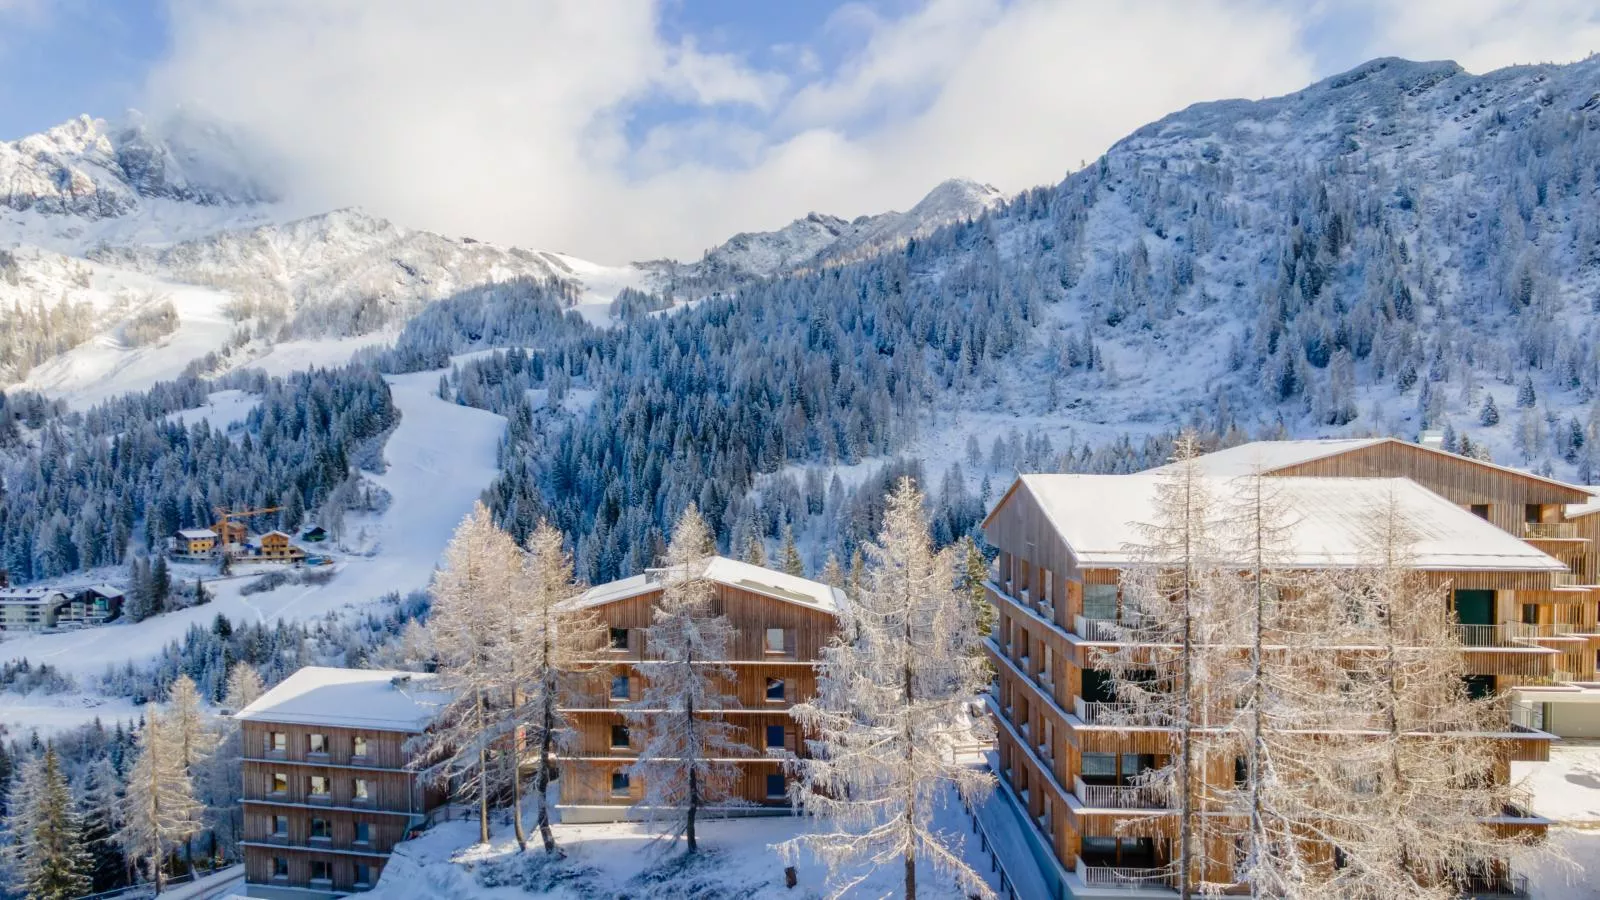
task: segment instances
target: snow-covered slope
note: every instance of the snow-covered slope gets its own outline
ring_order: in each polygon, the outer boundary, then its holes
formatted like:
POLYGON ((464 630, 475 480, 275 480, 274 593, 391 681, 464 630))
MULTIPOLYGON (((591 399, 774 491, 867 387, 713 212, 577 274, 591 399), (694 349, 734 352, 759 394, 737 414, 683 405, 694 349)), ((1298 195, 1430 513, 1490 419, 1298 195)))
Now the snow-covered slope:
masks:
MULTIPOLYGON (((329 613, 379 602, 386 594, 424 589, 453 531, 497 473, 497 448, 506 424, 500 416, 439 400, 435 393, 439 372, 424 372, 390 377, 391 396, 402 418, 384 448, 387 471, 365 476, 390 495, 386 510, 367 519, 346 518, 344 541, 353 551, 336 553, 336 575, 325 584, 288 585, 269 592, 246 595, 239 590, 253 578, 218 579, 214 566, 174 566, 175 578, 204 578, 214 601, 136 622, 120 621, 104 626, 63 633, 9 636, 0 646, 0 661, 22 659, 51 664, 69 675, 91 678, 125 662, 144 664, 195 624, 206 626, 220 613, 237 622, 311 621, 329 613)), ((213 397, 212 409, 176 414, 186 425, 204 419, 217 429, 226 429, 250 400, 231 394, 213 397)), ((69 704, 69 710, 53 713, 58 719, 81 707, 85 721, 95 715, 93 704, 69 704)))
POLYGON ((890 248, 949 223, 976 217, 1004 199, 997 189, 965 179, 951 179, 939 185, 908 211, 857 217, 852 221, 814 211, 775 231, 741 233, 707 252, 702 260, 680 267, 677 274, 710 279, 733 279, 771 276, 801 268, 840 262, 890 248))

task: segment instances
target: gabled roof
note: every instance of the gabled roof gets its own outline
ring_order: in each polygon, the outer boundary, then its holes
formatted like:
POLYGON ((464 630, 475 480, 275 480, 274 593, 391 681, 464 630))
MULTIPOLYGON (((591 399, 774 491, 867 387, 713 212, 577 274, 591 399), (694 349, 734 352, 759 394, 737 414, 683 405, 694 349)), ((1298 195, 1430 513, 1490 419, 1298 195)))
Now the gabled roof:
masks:
POLYGON ((217 533, 209 529, 182 529, 177 532, 180 537, 193 540, 210 538, 214 539, 218 537, 217 533))
POLYGON ((237 719, 257 722, 314 725, 421 733, 451 699, 444 692, 429 689, 435 675, 391 670, 363 670, 308 666, 300 669, 233 716, 237 719))
MULTIPOLYGON (((759 594, 807 608, 837 614, 843 606, 844 593, 823 583, 720 556, 710 558, 704 574, 706 579, 731 587, 759 594)), ((666 569, 651 569, 643 573, 590 588, 574 602, 574 608, 589 608, 662 590, 669 574, 666 569)))
MULTIPOLYGON (((1588 493, 1589 489, 1531 473, 1526 471, 1449 452, 1445 450, 1392 437, 1316 439, 1274 441, 1254 441, 1199 456, 1197 462, 1207 474, 1230 476, 1250 475, 1256 472, 1269 473, 1358 450, 1387 443, 1397 444, 1418 452, 1435 454, 1455 462, 1478 466, 1576 493, 1588 493)), ((1169 468, 1173 463, 1150 470, 1155 471, 1169 468)))
POLYGON ((48 602, 66 601, 67 597, 62 591, 48 588, 9 588, 0 590, 0 602, 19 605, 42 605, 48 602))
POLYGON ((272 530, 262 535, 263 538, 274 536, 279 536, 285 538, 287 541, 291 536, 285 532, 280 530, 272 530))
MULTIPOLYGON (((1269 472, 1380 444, 1391 438, 1351 438, 1345 439, 1267 440, 1249 442, 1200 456, 1197 461, 1206 474, 1235 477, 1269 472)), ((1165 469, 1170 466, 1162 466, 1157 469, 1165 469)))
POLYGON ((108 598, 123 597, 127 593, 123 590, 106 584, 100 584, 86 587, 83 592, 92 592, 108 598))
POLYGON ((1579 504, 1569 504, 1565 507, 1564 514, 1567 519, 1573 519, 1589 515, 1600 511, 1600 486, 1591 485, 1582 487, 1592 495, 1587 502, 1579 504))
MULTIPOLYGON (((1285 477, 1271 478, 1271 490, 1287 515, 1285 565, 1305 567, 1354 566, 1367 562, 1372 517, 1393 501, 1416 540, 1410 551, 1412 566, 1423 570, 1566 571, 1564 564, 1406 478, 1285 477)), ((1022 475, 1019 480, 1084 567, 1119 568, 1140 563, 1138 546, 1149 541, 1139 523, 1155 522, 1159 473, 1148 472, 1129 475, 1022 475)), ((1223 500, 1237 488, 1237 480, 1219 476, 1206 476, 1213 495, 1223 500)))

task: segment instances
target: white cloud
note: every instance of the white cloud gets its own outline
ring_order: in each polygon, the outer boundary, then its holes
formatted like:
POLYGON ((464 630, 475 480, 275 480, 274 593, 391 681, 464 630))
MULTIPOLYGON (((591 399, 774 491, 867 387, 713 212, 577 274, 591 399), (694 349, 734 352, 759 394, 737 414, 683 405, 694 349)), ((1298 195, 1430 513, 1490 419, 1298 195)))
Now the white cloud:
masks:
POLYGON ((1383 54, 1422 59, 1453 59, 1472 72, 1479 73, 1514 64, 1574 61, 1600 49, 1600 6, 1592 0, 1363 0, 1379 26, 1372 42, 1383 54))
MULTIPOLYGON (((654 0, 532 0, 528 2, 401 0, 172 0, 173 54, 151 77, 151 103, 189 102, 245 125, 286 158, 300 190, 312 205, 359 204, 408 225, 612 260, 666 255, 693 256, 737 231, 775 227, 812 209, 848 216, 908 206, 941 179, 967 175, 1013 191, 1055 180, 1134 128, 1193 102, 1224 97, 1258 97, 1295 90, 1315 78, 1300 19, 1262 0, 927 0, 897 19, 854 4, 837 11, 823 35, 847 48, 844 61, 830 68, 804 43, 771 48, 788 71, 761 71, 739 57, 661 38, 654 0)), ((1511 0, 1472 0, 1488 12, 1448 25, 1416 17, 1401 0, 1361 0, 1372 5, 1378 43, 1408 40, 1418 49, 1467 43, 1486 59, 1548 42, 1551 28, 1507 28, 1511 0)))

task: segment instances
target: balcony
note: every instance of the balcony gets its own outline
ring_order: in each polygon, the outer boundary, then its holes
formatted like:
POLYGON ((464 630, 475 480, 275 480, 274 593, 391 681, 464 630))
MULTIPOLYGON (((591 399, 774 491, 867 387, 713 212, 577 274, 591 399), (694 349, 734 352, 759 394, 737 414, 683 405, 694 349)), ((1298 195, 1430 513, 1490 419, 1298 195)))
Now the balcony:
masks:
POLYGON ((1460 885, 1463 896, 1485 900, 1492 898, 1525 898, 1530 897, 1528 881, 1525 876, 1512 874, 1500 876, 1478 876, 1464 880, 1460 885))
POLYGON ((1085 807, 1108 809, 1165 809, 1168 805, 1164 790, 1156 787, 1129 785, 1092 785, 1084 783, 1081 776, 1074 776, 1074 794, 1085 807))
POLYGON ((1525 539, 1536 540, 1562 540, 1579 539, 1575 523, 1569 522, 1528 522, 1523 525, 1522 535, 1525 539))
POLYGON ((1075 871, 1086 886, 1100 888, 1151 889, 1173 889, 1175 876, 1165 868, 1158 867, 1094 866, 1088 865, 1081 856, 1076 859, 1075 871))

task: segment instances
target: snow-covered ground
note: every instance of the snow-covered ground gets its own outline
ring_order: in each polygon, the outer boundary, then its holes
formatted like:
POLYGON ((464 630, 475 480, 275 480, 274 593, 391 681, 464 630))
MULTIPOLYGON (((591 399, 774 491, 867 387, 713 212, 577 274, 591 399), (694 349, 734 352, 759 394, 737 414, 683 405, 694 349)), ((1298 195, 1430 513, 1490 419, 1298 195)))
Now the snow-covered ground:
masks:
POLYGON ((1574 863, 1573 867, 1546 863, 1521 867, 1529 877, 1531 896, 1537 900, 1600 900, 1600 742, 1574 741, 1554 744, 1548 763, 1512 763, 1512 776, 1533 792, 1533 811, 1553 821, 1550 842, 1574 863))
POLYGON ((211 392, 204 406, 177 412, 169 416, 167 420, 190 427, 204 420, 213 428, 227 432, 234 424, 242 424, 260 402, 260 396, 233 389, 211 392))
MULTIPOLYGON (((386 473, 366 476, 390 494, 388 509, 369 520, 349 516, 345 532, 360 536, 371 555, 342 557, 333 580, 323 585, 290 585, 247 596, 239 590, 252 579, 244 575, 220 580, 209 567, 173 565, 175 579, 204 578, 215 599, 208 604, 156 616, 139 623, 123 622, 65 633, 19 636, 0 643, 0 659, 24 659, 49 663, 74 676, 96 676, 125 661, 142 662, 155 657, 166 643, 180 639, 192 624, 208 625, 220 612, 236 622, 315 619, 331 611, 374 603, 387 593, 424 589, 453 530, 497 473, 496 452, 505 421, 492 413, 444 402, 434 394, 440 372, 422 372, 388 378, 401 420, 385 447, 386 473)), ((37 725, 58 728, 92 720, 102 709, 93 697, 17 698, 0 693, 0 717, 15 729, 37 725)))
MULTIPOLYGON (((825 867, 807 853, 797 860, 798 891, 784 886, 784 860, 774 847, 812 824, 801 816, 704 821, 698 828, 704 859, 683 867, 681 848, 662 841, 647 827, 630 823, 555 826, 556 838, 568 858, 553 865, 539 847, 536 830, 528 853, 519 857, 509 824, 497 823, 490 845, 477 845, 476 819, 445 822, 415 840, 399 845, 370 896, 374 900, 421 900, 442 897, 507 900, 532 896, 557 900, 623 896, 691 900, 815 898, 827 895, 829 884, 825 867)), ((952 795, 936 815, 936 821, 980 873, 989 873, 988 857, 982 854, 964 811, 952 795)), ((898 863, 873 869, 865 864, 843 876, 867 875, 848 897, 895 897, 903 873, 898 863)), ((948 876, 919 867, 919 896, 936 900, 964 900, 965 896, 948 876)))

